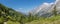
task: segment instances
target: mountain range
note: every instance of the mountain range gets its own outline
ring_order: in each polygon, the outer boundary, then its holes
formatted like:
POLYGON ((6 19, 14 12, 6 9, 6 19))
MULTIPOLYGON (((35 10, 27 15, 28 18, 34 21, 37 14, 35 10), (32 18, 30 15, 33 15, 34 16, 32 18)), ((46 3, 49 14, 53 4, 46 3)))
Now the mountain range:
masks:
POLYGON ((57 15, 58 14, 60 14, 60 0, 57 0, 53 3, 44 3, 32 11, 30 12, 34 15, 43 16, 47 17, 46 16, 48 17, 52 15, 53 15, 53 11, 56 6, 57 15))

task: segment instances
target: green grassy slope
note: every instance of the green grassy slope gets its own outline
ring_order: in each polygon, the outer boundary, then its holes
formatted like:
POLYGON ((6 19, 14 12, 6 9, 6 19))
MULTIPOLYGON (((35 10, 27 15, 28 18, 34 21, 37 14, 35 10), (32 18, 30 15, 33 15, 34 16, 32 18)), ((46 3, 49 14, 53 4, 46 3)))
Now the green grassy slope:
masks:
POLYGON ((9 23, 10 22, 13 24, 14 22, 13 21, 20 21, 22 15, 23 16, 25 15, 20 12, 18 12, 11 8, 7 7, 0 3, 0 24, 5 22, 5 21, 9 23), (10 20, 12 21, 8 21, 9 20, 10 20))
POLYGON ((38 20, 36 20, 25 24, 60 24, 60 15, 56 16, 53 16, 49 18, 42 18, 38 20))

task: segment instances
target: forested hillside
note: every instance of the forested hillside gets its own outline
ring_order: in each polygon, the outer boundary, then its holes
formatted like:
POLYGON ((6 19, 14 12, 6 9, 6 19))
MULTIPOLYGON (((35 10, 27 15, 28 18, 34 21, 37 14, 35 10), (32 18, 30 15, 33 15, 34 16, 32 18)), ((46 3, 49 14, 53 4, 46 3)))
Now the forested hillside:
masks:
POLYGON ((0 24, 4 22, 7 22, 8 20, 15 21, 20 21, 21 16, 25 16, 21 13, 16 11, 11 8, 7 7, 2 4, 0 4, 0 24))
POLYGON ((32 22, 30 21, 37 20, 38 19, 36 15, 36 17, 31 15, 31 13, 30 13, 27 15, 24 14, 20 12, 18 12, 11 8, 7 7, 2 4, 0 4, 0 24, 4 24, 2 23, 7 22, 8 24, 12 23, 10 24, 15 24, 13 23, 17 24, 14 22, 18 22, 16 23, 20 24, 18 23, 22 24, 28 22, 32 22))

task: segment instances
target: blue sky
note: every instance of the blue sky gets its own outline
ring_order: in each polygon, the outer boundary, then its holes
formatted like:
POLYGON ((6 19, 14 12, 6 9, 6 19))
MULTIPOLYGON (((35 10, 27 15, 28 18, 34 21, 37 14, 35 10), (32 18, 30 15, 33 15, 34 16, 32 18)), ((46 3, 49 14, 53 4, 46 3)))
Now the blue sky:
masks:
POLYGON ((56 1, 54 0, 0 0, 0 3, 4 4, 6 6, 14 9, 20 12, 22 12, 26 13, 31 10, 32 10, 36 7, 40 5, 45 2, 50 3, 56 1))

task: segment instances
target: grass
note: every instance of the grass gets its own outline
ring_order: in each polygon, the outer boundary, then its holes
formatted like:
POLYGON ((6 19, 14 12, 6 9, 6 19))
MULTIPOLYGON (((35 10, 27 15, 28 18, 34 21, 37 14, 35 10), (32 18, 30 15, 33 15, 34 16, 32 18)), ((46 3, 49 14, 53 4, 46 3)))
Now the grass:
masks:
POLYGON ((60 15, 56 15, 58 16, 54 16, 47 18, 41 18, 38 20, 33 21, 29 23, 25 23, 28 24, 60 24, 60 15))
POLYGON ((17 22, 9 21, 11 20, 7 21, 7 24, 20 24, 20 23, 16 21, 17 22))
MULTIPOLYGON (((60 24, 60 15, 56 15, 58 16, 54 16, 46 18, 41 17, 39 20, 33 20, 35 21, 24 23, 27 24, 60 24)), ((8 19, 7 24, 20 24, 20 23, 16 21, 16 22, 11 21, 10 19, 9 21, 8 19)), ((4 19, 2 16, 0 19, 0 21, 1 23, 4 19)))

